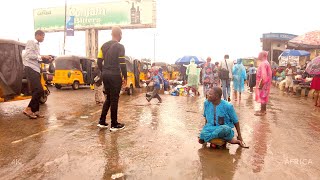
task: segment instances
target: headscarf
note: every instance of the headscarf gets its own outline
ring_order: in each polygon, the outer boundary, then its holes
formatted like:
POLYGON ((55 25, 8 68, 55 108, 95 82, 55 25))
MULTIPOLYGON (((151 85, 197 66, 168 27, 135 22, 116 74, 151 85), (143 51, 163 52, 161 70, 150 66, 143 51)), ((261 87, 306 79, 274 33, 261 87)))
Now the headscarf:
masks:
POLYGON ((237 59, 237 64, 242 64, 242 59, 237 59))
POLYGON ((188 65, 187 66, 186 74, 188 75, 191 74, 197 74, 197 64, 196 66, 195 61, 193 58, 190 60, 190 64, 188 65))
POLYGON ((159 71, 160 70, 156 69, 153 71, 153 75, 158 75, 159 71))
POLYGON ((259 53, 258 59, 264 61, 266 61, 268 57, 268 52, 267 51, 263 51, 259 53))

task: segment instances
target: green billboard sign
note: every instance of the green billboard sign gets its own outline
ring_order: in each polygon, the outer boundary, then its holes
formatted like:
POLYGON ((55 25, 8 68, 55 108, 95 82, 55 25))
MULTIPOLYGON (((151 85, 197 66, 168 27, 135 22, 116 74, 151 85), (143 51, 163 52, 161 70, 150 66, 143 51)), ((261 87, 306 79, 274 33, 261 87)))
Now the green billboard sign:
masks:
MULTIPOLYGON (((82 30, 91 28, 104 29, 108 29, 111 27, 116 25, 125 28, 133 28, 154 27, 156 26, 155 19, 155 0, 141 0, 140 2, 134 1, 127 1, 121 0, 121 1, 102 3, 89 4, 73 5, 67 5, 66 12, 66 16, 74 16, 74 26, 75 30, 82 30)), ((65 7, 54 7, 52 8, 43 8, 34 10, 34 26, 35 30, 39 29, 47 31, 64 31, 65 15, 65 7)))

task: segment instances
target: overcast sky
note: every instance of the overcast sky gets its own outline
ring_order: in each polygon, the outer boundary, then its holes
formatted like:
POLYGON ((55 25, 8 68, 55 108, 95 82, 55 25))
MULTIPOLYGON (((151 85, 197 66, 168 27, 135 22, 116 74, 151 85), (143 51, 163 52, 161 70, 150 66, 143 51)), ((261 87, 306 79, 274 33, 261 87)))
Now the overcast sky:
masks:
MULTIPOLYGON (((319 12, 320 0, 293 0, 289 1, 283 0, 232 0, 226 1, 204 0, 159 0, 157 3, 157 29, 124 30, 122 43, 125 45, 127 55, 133 56, 139 58, 153 58, 154 54, 154 36, 156 47, 156 60, 169 62, 173 63, 178 57, 185 55, 196 55, 205 58, 210 55, 214 61, 221 60, 224 54, 228 53, 233 58, 252 56, 256 56, 261 49, 260 39, 263 33, 275 32, 284 33, 289 33, 299 35, 312 30, 320 30, 319 12)), ((41 7, 64 6, 64 0, 12 0, 2 2, 0 9, 1 24, 0 33, 0 37, 17 39, 24 41, 33 38, 34 29, 33 24, 33 9, 41 7)), ((45 41, 41 46, 41 50, 42 54, 59 54, 63 40, 63 33, 47 33, 45 41)), ((67 49, 74 54, 85 55, 85 33, 80 31, 73 37, 67 37, 67 49)), ((99 45, 111 38, 109 31, 99 31, 99 45)), ((102 0, 68 0, 69 4, 85 3, 92 2, 107 2, 102 0)))

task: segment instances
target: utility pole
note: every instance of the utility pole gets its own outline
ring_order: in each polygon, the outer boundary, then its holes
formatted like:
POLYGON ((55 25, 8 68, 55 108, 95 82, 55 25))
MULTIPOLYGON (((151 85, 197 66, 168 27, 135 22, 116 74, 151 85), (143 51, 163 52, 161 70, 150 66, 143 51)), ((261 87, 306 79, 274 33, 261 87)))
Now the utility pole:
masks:
POLYGON ((65 12, 64 27, 64 38, 63 51, 63 55, 65 55, 65 51, 66 45, 65 47, 66 41, 66 30, 67 26, 66 28, 67 16, 67 0, 65 0, 65 12))

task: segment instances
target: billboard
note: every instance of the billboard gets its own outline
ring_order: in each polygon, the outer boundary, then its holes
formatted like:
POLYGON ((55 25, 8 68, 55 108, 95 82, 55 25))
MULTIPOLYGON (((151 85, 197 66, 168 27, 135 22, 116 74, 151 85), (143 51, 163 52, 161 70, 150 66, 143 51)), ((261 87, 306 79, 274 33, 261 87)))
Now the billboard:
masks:
MULTIPOLYGON (((123 28, 152 28, 156 27, 155 12, 156 14, 156 4, 155 0, 121 0, 117 1, 102 3, 87 4, 71 5, 67 5, 66 12, 67 10, 66 17, 74 16, 74 30, 82 30, 94 28, 97 29, 109 29, 115 25, 119 26, 123 28)), ((34 9, 33 15, 34 17, 34 29, 36 30, 40 29, 46 31, 64 31, 65 13, 65 7, 54 7, 52 8, 48 8, 34 9)))

